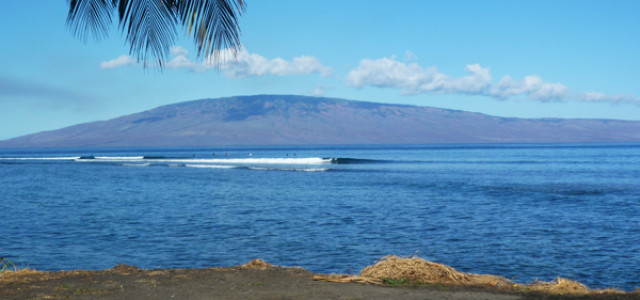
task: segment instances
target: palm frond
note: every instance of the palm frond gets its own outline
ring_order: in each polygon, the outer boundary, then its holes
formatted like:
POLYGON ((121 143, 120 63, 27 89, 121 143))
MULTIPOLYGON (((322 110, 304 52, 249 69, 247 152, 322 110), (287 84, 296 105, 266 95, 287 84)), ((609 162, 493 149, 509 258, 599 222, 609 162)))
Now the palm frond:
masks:
POLYGON ((121 29, 126 32, 126 39, 130 46, 130 53, 137 54, 137 61, 143 61, 146 67, 147 62, 146 58, 150 55, 157 59, 157 63, 161 66, 171 47, 174 43, 176 39, 176 29, 177 21, 173 7, 163 0, 139 0, 135 1, 127 0, 121 0, 118 8, 119 12, 121 29))
POLYGON ((229 48, 236 52, 240 46, 240 36, 239 17, 245 8, 244 0, 69 0, 69 11, 67 19, 67 25, 75 35, 86 41, 86 36, 91 35, 97 40, 107 36, 112 20, 112 15, 117 12, 121 30, 126 33, 126 39, 130 46, 130 53, 146 65, 150 56, 156 58, 158 64, 161 68, 176 39, 176 27, 179 23, 187 28, 196 45, 198 57, 213 55, 217 62, 220 50, 229 48))
POLYGON ((99 40, 107 36, 109 31, 109 27, 112 22, 112 16, 114 4, 115 1, 99 0, 69 0, 69 10, 66 22, 67 27, 72 31, 72 33, 82 40, 86 42, 87 36, 91 35, 94 39, 99 40))
POLYGON ((189 34, 192 34, 198 50, 198 57, 213 54, 216 61, 220 52, 216 51, 229 48, 237 52, 240 45, 239 34, 240 36, 239 18, 245 8, 245 4, 243 0, 215 0, 211 1, 203 0, 194 0, 190 1, 177 1, 177 9, 182 25, 189 29, 189 34))

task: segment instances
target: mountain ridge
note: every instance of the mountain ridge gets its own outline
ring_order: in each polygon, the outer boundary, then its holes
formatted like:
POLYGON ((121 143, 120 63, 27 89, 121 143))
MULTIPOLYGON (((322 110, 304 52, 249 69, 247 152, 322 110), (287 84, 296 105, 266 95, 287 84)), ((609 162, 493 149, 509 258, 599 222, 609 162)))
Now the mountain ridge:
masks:
POLYGON ((640 121, 629 121, 602 119, 565 119, 553 118, 531 119, 499 117, 478 113, 421 106, 381 103, 333 98, 286 95, 255 95, 193 100, 160 106, 152 109, 107 120, 78 124, 60 129, 30 134, 0 142, 1 148, 126 147, 271 145, 373 144, 485 143, 583 143, 606 142, 640 142, 640 121))

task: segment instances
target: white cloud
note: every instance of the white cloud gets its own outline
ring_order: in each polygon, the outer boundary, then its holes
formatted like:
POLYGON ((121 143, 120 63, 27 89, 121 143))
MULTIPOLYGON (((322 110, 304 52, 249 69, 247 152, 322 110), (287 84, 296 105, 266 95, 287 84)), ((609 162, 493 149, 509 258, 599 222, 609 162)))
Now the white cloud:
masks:
POLYGON ((409 63, 409 62, 413 62, 417 61, 417 56, 412 52, 408 50, 405 51, 404 62, 409 63))
POLYGON ((243 48, 239 51, 234 59, 227 59, 224 63, 220 65, 220 69, 224 70, 226 75, 230 77, 239 78, 269 75, 282 76, 303 75, 317 73, 324 77, 328 76, 333 72, 332 68, 322 65, 317 58, 309 56, 294 57, 290 62, 281 58, 268 59, 257 54, 250 53, 243 48))
POLYGON ((323 85, 324 84, 319 84, 311 93, 311 95, 316 96, 324 96, 326 92, 327 89, 332 89, 332 87, 323 85))
POLYGON ((206 63, 211 67, 218 66, 224 73, 227 76, 235 78, 254 77, 259 77, 267 75, 284 76, 304 75, 318 73, 324 77, 331 75, 334 69, 322 65, 317 58, 309 56, 302 56, 296 57, 289 61, 281 58, 277 58, 269 59, 254 53, 249 53, 246 49, 242 48, 236 53, 235 57, 228 53, 224 53, 220 55, 222 63, 216 64, 210 57, 206 63))
POLYGON ((469 74, 469 75, 459 78, 450 78, 446 84, 446 91, 449 93, 454 93, 475 94, 482 93, 490 84, 492 80, 492 77, 488 68, 484 68, 478 64, 473 64, 471 65, 467 65, 465 69, 469 74))
MULTIPOLYGON (((465 67, 467 76, 453 77, 442 73, 435 67, 424 68, 417 63, 417 55, 407 50, 401 62, 394 56, 374 60, 370 59, 363 59, 358 66, 350 71, 346 77, 346 84, 356 88, 362 88, 368 86, 399 89, 405 95, 425 94, 462 94, 487 96, 501 100, 523 96, 531 100, 544 102, 553 101, 570 101, 624 103, 640 104, 640 100, 632 95, 611 95, 595 92, 571 93, 569 88, 563 84, 546 82, 538 75, 525 76, 522 80, 517 80, 507 75, 494 84, 490 69, 477 64, 470 64, 465 67)), ((179 46, 172 46, 170 50, 171 59, 165 63, 165 67, 173 69, 184 69, 196 72, 203 72, 213 69, 222 71, 225 76, 233 78, 272 76, 290 76, 316 74, 326 77, 333 73, 333 68, 324 65, 314 56, 301 56, 288 60, 281 58, 267 58, 255 53, 251 53, 242 47, 236 53, 229 49, 218 51, 216 60, 214 55, 208 57, 201 62, 192 61, 187 50, 179 46)), ((101 63, 100 67, 105 69, 139 64, 135 59, 127 55, 122 55, 115 59, 101 63)), ((310 94, 322 97, 328 88, 319 84, 310 94)))
POLYGON ((136 64, 137 63, 136 59, 135 59, 128 55, 122 55, 118 57, 118 58, 104 62, 100 63, 100 68, 104 69, 117 68, 115 67, 126 66, 131 66, 136 64))
POLYGON ((170 50, 170 54, 176 56, 181 55, 185 55, 185 57, 188 53, 188 52, 185 48, 178 46, 174 46, 176 45, 172 46, 171 46, 170 50))
POLYGON ((378 87, 390 87, 403 89, 403 93, 416 93, 414 91, 418 89, 420 82, 433 81, 434 75, 434 70, 424 70, 415 63, 407 64, 397 61, 394 56, 390 58, 384 58, 376 60, 363 59, 358 67, 350 71, 346 78, 347 83, 357 88, 361 88, 366 85, 370 85, 378 87))
MULTIPOLYGON (((282 76, 286 76, 305 75, 317 73, 324 77, 330 76, 333 72, 332 68, 323 65, 317 58, 310 56, 303 56, 295 57, 291 60, 286 60, 282 58, 277 58, 269 59, 254 53, 249 53, 246 49, 242 48, 236 53, 228 49, 217 52, 218 58, 217 62, 214 55, 209 56, 202 62, 194 62, 188 56, 188 51, 184 48, 177 46, 172 46, 170 50, 171 58, 165 64, 166 67, 174 69, 186 69, 197 72, 204 72, 211 69, 223 70, 225 76, 236 78, 253 77, 259 77, 267 75, 282 76)), ((123 55, 115 59, 101 63, 101 68, 113 68, 128 65, 132 65, 136 64, 136 60, 128 55, 123 55)))
POLYGON ((527 76, 521 81, 514 80, 509 76, 503 77, 499 82, 488 89, 487 94, 498 99, 506 99, 512 96, 516 96, 522 94, 527 94, 532 100, 544 101, 561 100, 566 99, 569 94, 569 89, 564 85, 557 83, 545 83, 540 76, 533 75, 531 76, 527 76))
MULTIPOLYGON (((492 76, 489 68, 485 68, 478 64, 467 65, 465 69, 469 75, 456 78, 439 72, 435 67, 424 68, 416 63, 407 63, 399 61, 393 56, 375 60, 363 59, 358 67, 350 71, 346 78, 347 84, 357 88, 369 86, 400 89, 402 94, 421 94, 425 93, 438 94, 454 94, 487 95, 499 99, 506 99, 514 96, 525 95, 530 99, 538 101, 557 101, 567 99, 569 95, 569 89, 564 85, 557 83, 545 83, 539 75, 527 76, 522 80, 515 80, 508 76, 503 77, 498 83, 492 84, 492 76)), ((408 52, 406 56, 414 60, 412 53, 408 52)))
POLYGON ((171 50, 172 58, 166 64, 167 67, 175 69, 188 69, 197 72, 203 72, 212 69, 216 69, 224 71, 225 76, 236 78, 253 77, 259 77, 267 75, 284 76, 304 75, 318 73, 324 77, 331 75, 334 72, 332 68, 322 65, 317 58, 309 56, 304 56, 296 57, 289 61, 281 58, 277 58, 269 59, 254 53, 249 53, 246 49, 242 48, 236 53, 228 49, 217 52, 218 60, 212 55, 208 57, 201 63, 197 63, 189 59, 187 50, 183 48, 174 46, 171 50))
POLYGON ((379 87, 400 88, 403 94, 419 94, 427 92, 439 94, 450 93, 476 94, 485 90, 492 80, 489 69, 484 68, 478 64, 467 65, 466 70, 470 75, 459 78, 452 78, 439 72, 436 67, 423 68, 416 63, 406 63, 396 60, 395 55, 390 58, 384 58, 376 60, 365 59, 361 61, 358 67, 350 71, 346 78, 348 84, 357 88, 361 88, 367 85, 379 87))
POLYGON ((179 47, 171 47, 171 53, 173 57, 167 62, 165 64, 166 67, 174 69, 185 68, 192 69, 197 67, 197 64, 191 61, 187 56, 188 52, 186 49, 179 47))
POLYGON ((517 82, 507 75, 507 76, 503 77, 499 82, 491 87, 488 92, 491 96, 501 99, 506 99, 512 96, 524 93, 525 91, 524 84, 517 82))
POLYGON ((585 92, 583 93, 579 93, 576 95, 576 99, 581 101, 590 102, 601 102, 622 103, 629 103, 640 104, 640 100, 632 95, 607 95, 603 93, 595 92, 585 92))

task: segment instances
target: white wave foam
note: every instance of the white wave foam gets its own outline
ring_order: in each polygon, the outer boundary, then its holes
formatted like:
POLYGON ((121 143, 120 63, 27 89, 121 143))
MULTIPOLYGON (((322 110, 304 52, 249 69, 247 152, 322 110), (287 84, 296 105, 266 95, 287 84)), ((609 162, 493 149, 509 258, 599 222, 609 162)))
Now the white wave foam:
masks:
POLYGON ((81 158, 79 157, 0 157, 0 160, 75 160, 81 158))
POLYGON ((121 165, 125 166, 140 167, 146 167, 152 165, 149 163, 125 163, 121 165))
MULTIPOLYGON (((299 158, 289 157, 285 158, 223 158, 213 159, 202 158, 154 159, 153 163, 165 163, 170 166, 182 166, 187 163, 192 167, 227 168, 250 165, 254 166, 277 165, 313 165, 330 164, 332 160, 318 157, 299 158)), ((0 160, 68 160, 79 162, 120 162, 133 163, 146 161, 143 156, 110 156, 82 157, 74 156, 76 157, 2 157, 0 160)), ((319 169, 323 171, 326 169, 319 169)))
POLYGON ((240 164, 244 165, 249 164, 262 164, 266 165, 273 164, 305 165, 316 164, 324 164, 331 163, 331 159, 325 159, 317 157, 311 157, 309 158, 237 158, 215 159, 203 159, 199 158, 191 159, 165 159, 153 160, 160 162, 174 162, 189 163, 212 164, 240 164))
POLYGON ((117 161, 126 160, 141 160, 145 157, 141 156, 130 156, 132 157, 124 156, 120 156, 122 157, 116 156, 96 156, 95 159, 98 160, 119 160, 117 161))
POLYGON ((279 168, 259 167, 249 167, 247 168, 251 170, 272 171, 287 171, 306 172, 324 172, 329 170, 329 168, 279 168))
POLYGON ((310 168, 308 169, 304 169, 300 171, 309 172, 323 172, 331 170, 328 168, 310 168))
POLYGON ((236 168, 236 166, 228 165, 223 165, 205 164, 188 164, 184 165, 187 167, 198 168, 208 168, 225 169, 236 168))

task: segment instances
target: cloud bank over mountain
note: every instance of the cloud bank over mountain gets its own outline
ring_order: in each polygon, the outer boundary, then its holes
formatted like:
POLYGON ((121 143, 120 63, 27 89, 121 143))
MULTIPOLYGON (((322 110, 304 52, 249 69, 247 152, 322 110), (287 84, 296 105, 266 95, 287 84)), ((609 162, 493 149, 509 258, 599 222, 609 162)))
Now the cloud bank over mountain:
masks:
MULTIPOLYGON (((640 105, 640 100, 632 95, 609 95, 604 93, 591 91, 583 92, 573 92, 565 84, 548 82, 538 75, 528 75, 521 79, 514 79, 509 75, 505 75, 495 82, 489 67, 485 67, 478 63, 468 64, 465 68, 466 76, 456 77, 441 73, 436 66, 424 67, 417 63, 417 58, 411 51, 406 51, 404 59, 399 61, 395 56, 373 59, 362 59, 357 66, 349 71, 339 83, 358 89, 369 87, 398 89, 402 95, 434 94, 439 95, 471 95, 482 96, 502 101, 519 97, 540 102, 552 102, 573 101, 623 103, 640 105)), ((316 74, 326 78, 335 74, 334 68, 323 64, 317 57, 304 55, 287 60, 282 58, 267 58, 255 53, 251 53, 243 47, 236 53, 229 50, 219 51, 216 57, 210 56, 201 61, 195 61, 189 58, 189 52, 184 48, 175 45, 170 51, 171 59, 164 65, 170 69, 184 69, 199 73, 211 70, 219 70, 227 77, 239 79, 250 77, 275 76, 299 76, 316 74)), ((135 59, 127 55, 122 55, 117 58, 101 63, 100 68, 107 69, 128 66, 134 66, 138 64, 135 59)), ((319 84, 317 89, 311 92, 312 95, 323 95, 324 91, 319 84)), ((341 76, 335 75, 336 80, 341 76)))
POLYGON ((465 68, 469 75, 459 78, 453 78, 444 74, 439 72, 436 67, 423 68, 416 63, 408 63, 397 61, 394 57, 375 60, 365 59, 361 61, 359 66, 349 72, 346 78, 347 84, 357 88, 361 88, 367 86, 372 86, 386 88, 396 88, 401 90, 405 94, 419 94, 427 92, 439 94, 477 94, 487 89, 491 82, 492 78, 488 69, 476 64, 469 65, 465 68))
MULTIPOLYGON (((317 58, 310 56, 301 56, 288 60, 281 58, 268 59, 258 54, 250 53, 243 47, 236 53, 229 51, 220 51, 218 54, 220 59, 216 60, 215 56, 209 56, 201 62, 194 61, 189 58, 187 50, 178 46, 174 46, 169 50, 172 57, 165 66, 170 69, 185 69, 196 72, 203 72, 211 70, 221 70, 226 76, 234 78, 257 77, 268 75, 279 76, 290 76, 314 74, 319 74, 324 77, 331 75, 333 73, 333 69, 322 64, 317 58)), ((122 66, 132 66, 137 64, 136 60, 128 55, 122 55, 115 59, 101 63, 101 68, 114 68, 122 66)))
POLYGON ((395 56, 389 58, 373 59, 363 59, 358 66, 350 71, 346 78, 346 84, 356 88, 363 88, 367 86, 399 89, 402 94, 411 95, 428 93, 433 94, 458 94, 486 96, 499 100, 506 100, 513 97, 523 96, 530 100, 544 102, 569 101, 628 103, 640 105, 640 100, 631 95, 608 95, 598 92, 581 92, 573 93, 565 84, 545 82, 540 75, 529 75, 520 80, 514 79, 507 74, 494 84, 490 69, 477 64, 469 64, 465 68, 468 75, 456 78, 442 73, 435 67, 429 67, 425 68, 414 62, 410 63, 397 60, 395 56))

